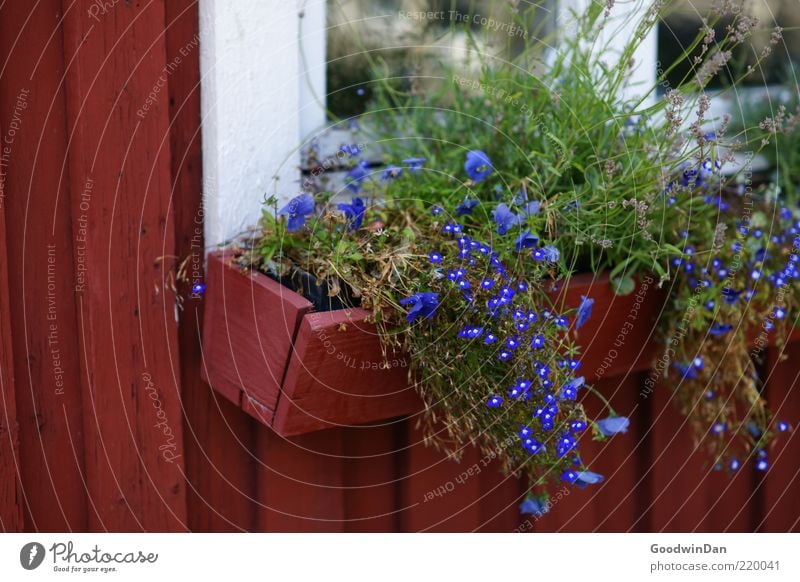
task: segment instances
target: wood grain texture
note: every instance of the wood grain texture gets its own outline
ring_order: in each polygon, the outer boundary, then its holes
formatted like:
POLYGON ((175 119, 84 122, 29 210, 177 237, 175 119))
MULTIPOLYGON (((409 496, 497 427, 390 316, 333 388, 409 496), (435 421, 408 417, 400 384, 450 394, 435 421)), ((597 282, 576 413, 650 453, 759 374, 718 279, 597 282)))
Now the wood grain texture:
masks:
POLYGON ((706 512, 708 502, 715 493, 708 477, 710 468, 707 454, 698 449, 694 440, 691 427, 686 419, 678 410, 674 400, 673 386, 667 383, 659 383, 649 397, 651 428, 648 435, 649 459, 650 463, 646 515, 650 530, 658 532, 702 532, 710 530, 710 519, 706 512))
POLYGON ((361 424, 411 413, 421 409, 421 402, 416 392, 408 383, 409 357, 401 353, 383 353, 375 326, 364 321, 368 312, 359 309, 308 314, 303 318, 299 329, 276 412, 274 426, 275 430, 284 435, 300 434, 327 427, 361 424))
MULTIPOLYGON (((23 527, 23 492, 20 479, 19 439, 14 378, 9 296, 8 290, 7 247, 5 220, 5 206, 4 177, 0 177, 0 532, 20 532, 23 527)), ((2 125, 0 125, 0 135, 2 135, 2 125)))
POLYGON ((200 78, 198 40, 199 16, 196 0, 172 0, 165 4, 167 62, 177 63, 168 80, 172 190, 171 203, 174 210, 176 255, 186 261, 188 283, 179 287, 184 299, 178 330, 182 392, 184 407, 184 436, 188 518, 189 530, 202 532, 254 531, 256 526, 255 495, 255 422, 236 406, 217 396, 201 378, 203 366, 201 336, 204 301, 203 293, 192 293, 191 284, 205 284, 205 249, 203 233, 202 164, 200 104, 200 78))
POLYGON ((258 530, 273 532, 339 532, 345 529, 345 507, 343 483, 343 429, 329 429, 287 439, 266 427, 261 427, 257 434, 258 466, 258 530))
POLYGON ((422 432, 413 421, 407 423, 406 450, 400 487, 401 529, 407 532, 469 532, 478 530, 484 523, 479 500, 482 494, 481 473, 492 465, 492 459, 480 453, 475 447, 470 446, 463 448, 461 462, 455 462, 433 448, 425 445, 422 432))
POLYGON ((406 419, 390 419, 380 426, 361 426, 344 429, 343 456, 343 471, 345 531, 354 532, 377 532, 398 531, 400 525, 399 492, 399 461, 404 453, 403 449, 406 419))
POLYGON ((211 387, 241 406, 241 391, 271 411, 275 410, 297 327, 302 317, 311 307, 311 302, 262 274, 255 272, 244 274, 239 268, 229 265, 228 256, 223 253, 211 253, 208 258, 208 289, 206 293, 206 324, 203 331, 204 372, 211 387))
POLYGON ((86 282, 77 298, 86 443, 86 469, 89 494, 96 512, 89 521, 91 530, 132 531, 173 531, 187 528, 175 298, 170 282, 176 239, 170 205, 171 179, 168 98, 164 79, 169 76, 166 59, 164 2, 117 3, 100 17, 93 17, 92 0, 64 1, 64 54, 70 64, 66 78, 70 184, 73 230, 86 229, 88 241, 85 252, 86 282), (93 183, 90 201, 84 199, 89 179, 93 183))
POLYGON ((62 83, 65 69, 60 1, 48 0, 37 3, 4 3, 0 9, 0 60, 5 64, 0 82, 0 124, 5 128, 3 148, 8 147, 4 198, 7 234, 4 238, 8 262, 10 310, 2 310, 10 316, 15 375, 17 416, 19 424, 20 467, 25 504, 25 529, 32 531, 84 531, 88 527, 91 504, 87 502, 84 468, 83 406, 79 376, 79 337, 76 326, 75 283, 75 248, 79 233, 72 230, 69 183, 66 172, 67 142, 65 91, 62 83))
POLYGON ((783 348, 769 348, 767 358, 767 383, 766 396, 776 418, 787 422, 793 427, 790 432, 780 434, 775 444, 769 451, 770 467, 766 474, 758 473, 758 503, 761 511, 754 526, 758 531, 777 532, 800 532, 800 468, 797 463, 800 458, 800 437, 797 432, 800 425, 800 370, 797 365, 800 360, 800 343, 794 343, 783 348))

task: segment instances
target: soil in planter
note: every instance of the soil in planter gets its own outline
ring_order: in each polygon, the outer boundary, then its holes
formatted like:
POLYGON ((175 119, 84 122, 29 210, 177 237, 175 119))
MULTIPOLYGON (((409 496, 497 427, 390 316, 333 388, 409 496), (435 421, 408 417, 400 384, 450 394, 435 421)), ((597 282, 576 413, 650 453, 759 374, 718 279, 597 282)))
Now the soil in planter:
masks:
POLYGON ((315 276, 301 269, 293 268, 289 275, 278 277, 273 274, 267 275, 282 285, 301 295, 311 302, 315 311, 322 312, 335 311, 343 309, 360 307, 360 299, 353 296, 351 290, 343 283, 337 295, 329 296, 330 286, 324 282, 319 282, 315 276))

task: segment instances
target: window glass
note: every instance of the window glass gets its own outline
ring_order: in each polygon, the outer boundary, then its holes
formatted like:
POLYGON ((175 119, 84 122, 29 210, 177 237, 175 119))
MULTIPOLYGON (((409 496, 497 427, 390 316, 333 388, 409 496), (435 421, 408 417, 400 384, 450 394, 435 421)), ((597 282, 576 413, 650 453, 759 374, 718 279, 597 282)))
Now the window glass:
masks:
POLYGON ((327 40, 327 106, 334 117, 347 117, 363 112, 371 94, 369 81, 376 69, 382 78, 390 77, 399 90, 425 90, 426 77, 434 78, 441 63, 472 68, 480 66, 479 54, 495 63, 512 60, 521 52, 526 42, 545 43, 552 28, 554 0, 535 3, 515 0, 327 0, 328 35, 327 40))

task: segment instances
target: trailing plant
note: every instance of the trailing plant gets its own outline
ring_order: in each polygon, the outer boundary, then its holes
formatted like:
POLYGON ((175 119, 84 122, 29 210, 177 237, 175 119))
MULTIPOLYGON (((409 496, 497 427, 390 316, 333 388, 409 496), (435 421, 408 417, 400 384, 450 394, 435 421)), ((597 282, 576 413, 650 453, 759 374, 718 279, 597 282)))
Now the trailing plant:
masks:
POLYGON ((768 345, 781 346, 791 332, 798 315, 798 293, 800 286, 800 211, 769 201, 767 194, 774 186, 764 186, 754 193, 749 183, 743 186, 742 192, 720 207, 725 219, 712 238, 700 237, 687 232, 683 256, 672 259, 678 274, 675 281, 668 328, 667 356, 670 361, 676 399, 682 411, 690 419, 697 440, 707 448, 716 469, 738 470, 744 461, 754 459, 757 470, 764 471, 769 467, 768 448, 776 434, 790 430, 790 423, 772 416, 763 393, 768 345))

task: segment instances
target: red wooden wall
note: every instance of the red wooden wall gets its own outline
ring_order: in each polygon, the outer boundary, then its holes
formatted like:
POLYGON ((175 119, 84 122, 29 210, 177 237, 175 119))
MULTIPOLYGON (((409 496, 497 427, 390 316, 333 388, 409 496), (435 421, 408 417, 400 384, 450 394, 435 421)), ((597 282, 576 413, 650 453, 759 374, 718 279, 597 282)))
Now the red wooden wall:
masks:
MULTIPOLYGON (((595 488, 567 490, 542 519, 521 519, 516 508, 525 493, 521 483, 498 472, 495 461, 469 449, 459 466, 423 445, 414 419, 395 419, 376 426, 333 429, 284 440, 213 392, 200 379, 203 361, 200 339, 203 304, 178 286, 185 299, 177 324, 171 274, 177 257, 202 258, 201 151, 196 1, 188 0, 118 2, 103 13, 93 1, 40 0, 36 3, 11 2, 0 5, 0 126, 4 141, 10 126, 16 129, 3 164, 0 235, 0 531, 514 531, 796 531, 800 526, 800 443, 792 432, 772 455, 773 467, 765 476, 745 467, 733 480, 708 469, 663 387, 642 398, 642 374, 602 381, 616 409, 635 419, 628 433, 605 444, 584 443, 585 455, 608 480, 595 488), (169 64, 171 71, 143 115, 138 114, 169 64)), ((800 419, 800 383, 797 364, 800 348, 793 346, 783 362, 777 350, 770 351, 768 394, 782 418, 800 419)))

